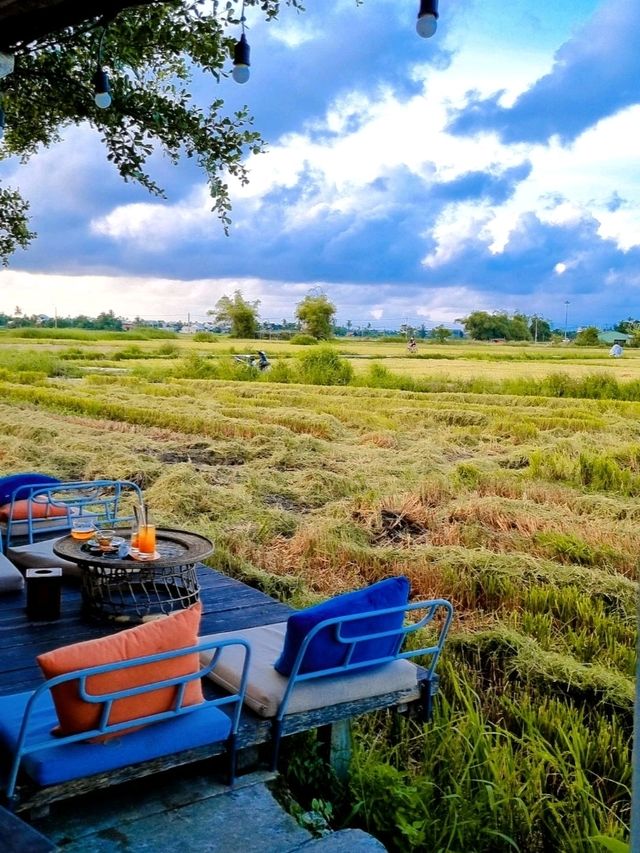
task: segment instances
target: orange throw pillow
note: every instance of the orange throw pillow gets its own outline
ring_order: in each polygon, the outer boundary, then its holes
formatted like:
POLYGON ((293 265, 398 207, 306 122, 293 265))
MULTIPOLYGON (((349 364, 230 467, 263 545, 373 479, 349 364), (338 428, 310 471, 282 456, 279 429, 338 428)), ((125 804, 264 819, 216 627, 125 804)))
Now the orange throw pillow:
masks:
MULTIPOLYGON (((115 634, 60 648, 38 656, 37 661, 46 679, 93 666, 189 647, 197 643, 202 604, 198 603, 189 608, 115 634)), ((93 676, 87 680, 87 692, 96 695, 139 686, 199 671, 198 653, 184 656, 93 676)), ((80 698, 78 681, 73 680, 54 687, 52 693, 60 726, 55 732, 64 736, 97 728, 103 706, 99 703, 89 703, 80 698)), ((167 687, 114 701, 109 720, 110 725, 169 710, 173 707, 177 688, 167 687)), ((194 705, 204 701, 200 679, 195 679, 187 684, 183 699, 183 705, 194 705)), ((118 732, 102 738, 116 737, 125 732, 118 732)))
POLYGON ((47 501, 35 499, 32 501, 27 499, 16 501, 13 505, 13 512, 11 515, 11 502, 0 506, 0 521, 8 521, 10 517, 12 521, 21 520, 26 520, 30 517, 36 519, 67 516, 69 511, 67 508, 52 504, 47 501))

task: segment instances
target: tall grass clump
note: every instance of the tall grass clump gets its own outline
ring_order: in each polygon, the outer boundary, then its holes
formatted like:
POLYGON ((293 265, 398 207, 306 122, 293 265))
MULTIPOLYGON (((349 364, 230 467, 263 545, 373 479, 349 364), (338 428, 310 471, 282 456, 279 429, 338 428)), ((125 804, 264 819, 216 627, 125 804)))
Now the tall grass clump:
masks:
POLYGON ((77 375, 77 372, 58 355, 49 351, 31 350, 19 350, 1 349, 0 354, 0 367, 7 371, 8 376, 13 374, 13 381, 21 382, 20 375, 27 376, 36 374, 43 378, 70 375, 77 375))
POLYGON ((348 385, 353 379, 353 369, 348 361, 340 357, 336 351, 328 347, 322 347, 316 350, 308 352, 301 356, 297 365, 297 380, 305 384, 320 385, 348 385))
POLYGON ((600 851, 592 837, 601 833, 623 840, 628 816, 628 788, 630 781, 630 750, 627 731, 616 718, 602 719, 594 730, 587 715, 569 702, 510 690, 493 697, 493 709, 488 709, 475 681, 446 659, 441 666, 444 694, 439 698, 432 723, 424 727, 410 722, 394 730, 389 718, 364 719, 357 731, 350 783, 351 808, 357 822, 380 838, 391 851, 473 851, 477 853, 500 853, 504 851, 600 851))

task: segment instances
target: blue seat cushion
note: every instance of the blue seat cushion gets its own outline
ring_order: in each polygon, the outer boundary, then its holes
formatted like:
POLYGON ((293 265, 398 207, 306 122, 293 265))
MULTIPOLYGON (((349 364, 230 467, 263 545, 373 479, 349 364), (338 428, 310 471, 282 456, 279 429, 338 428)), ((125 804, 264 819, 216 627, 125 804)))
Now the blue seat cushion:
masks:
MULTIPOLYGON (((219 709, 206 702, 175 718, 151 724, 105 743, 78 743, 62 744, 50 731, 59 723, 49 692, 41 697, 31 715, 27 744, 43 743, 43 747, 23 757, 22 768, 38 785, 45 786, 116 769, 159 757, 225 740, 230 734, 231 720, 219 709), (45 743, 51 743, 54 748, 46 748, 45 743)), ((0 746, 5 764, 8 753, 14 755, 25 707, 31 692, 0 697, 0 746)))
POLYGON ((61 482, 59 479, 43 474, 33 472, 19 473, 0 478, 0 506, 10 502, 15 491, 20 487, 25 486, 42 485, 44 486, 57 484, 61 482))
MULTIPOLYGON (((408 578, 400 576, 387 579, 367 587, 335 597, 323 603, 298 612, 289 617, 282 653, 274 665, 275 669, 282 675, 289 676, 301 645, 309 632, 320 622, 332 618, 379 610, 407 604, 410 586, 408 578)), ((320 631, 310 643, 300 667, 300 673, 313 672, 343 665, 349 647, 336 639, 337 629, 335 625, 320 631)), ((345 623, 340 629, 342 637, 351 637, 399 629, 403 626, 404 612, 399 612, 345 623)), ((358 642, 350 661, 357 663, 395 655, 399 643, 400 635, 358 642)))

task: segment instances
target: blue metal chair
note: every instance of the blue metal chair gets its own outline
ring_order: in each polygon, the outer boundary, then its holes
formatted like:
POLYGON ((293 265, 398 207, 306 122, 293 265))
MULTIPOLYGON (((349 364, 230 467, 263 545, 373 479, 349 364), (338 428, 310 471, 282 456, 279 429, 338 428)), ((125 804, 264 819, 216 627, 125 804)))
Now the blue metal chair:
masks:
POLYGON ((103 479, 91 481, 71 481, 54 484, 20 486, 12 493, 6 524, 6 549, 15 545, 32 544, 43 537, 61 534, 70 529, 74 518, 85 516, 101 524, 128 524, 134 521, 132 505, 143 501, 141 489, 134 483, 129 481, 103 479), (126 506, 128 497, 132 506, 126 506))
POLYGON ((50 679, 32 692, 0 697, 0 750, 9 754, 10 770, 3 786, 5 799, 11 809, 20 802, 17 788, 20 771, 36 786, 56 785, 100 773, 100 785, 105 783, 105 774, 116 769, 224 741, 229 760, 229 784, 234 784, 236 769, 236 742, 250 659, 249 645, 241 639, 228 640, 210 640, 190 647, 83 669, 50 679), (140 686, 97 695, 88 691, 87 680, 99 675, 206 651, 215 650, 213 658, 196 672, 140 686), (222 649, 230 645, 241 645, 244 652, 244 666, 239 687, 236 692, 195 705, 183 706, 183 699, 187 684, 208 674, 216 666, 222 649), (86 702, 102 705, 98 725, 90 731, 59 737, 51 732, 58 722, 51 695, 52 688, 69 681, 77 681, 79 696, 86 702), (113 703, 118 700, 170 687, 176 688, 174 701, 170 710, 115 724, 108 723, 113 703), (108 744, 89 742, 123 732, 119 739, 108 744), (220 709, 232 705, 230 715, 220 709))
POLYGON ((293 692, 297 686, 305 682, 330 676, 347 675, 400 660, 421 657, 430 659, 421 668, 419 679, 421 687, 424 720, 430 720, 433 712, 433 702, 439 688, 439 678, 435 671, 453 618, 453 608, 449 600, 435 599, 428 601, 421 601, 375 611, 334 617, 319 623, 310 630, 301 645, 289 676, 288 683, 273 723, 273 741, 272 768, 276 768, 283 729, 284 718, 293 692), (302 671, 308 649, 319 633, 328 629, 332 630, 334 641, 345 646, 344 662, 339 666, 308 672, 302 671), (347 625, 355 626, 362 621, 400 613, 406 614, 424 610, 424 615, 416 621, 388 631, 345 636, 342 629, 347 625), (370 657, 360 662, 352 660, 360 643, 386 639, 396 637, 395 648, 392 653, 376 658, 370 657), (430 626, 439 612, 443 617, 434 643, 428 646, 402 650, 407 637, 430 626))

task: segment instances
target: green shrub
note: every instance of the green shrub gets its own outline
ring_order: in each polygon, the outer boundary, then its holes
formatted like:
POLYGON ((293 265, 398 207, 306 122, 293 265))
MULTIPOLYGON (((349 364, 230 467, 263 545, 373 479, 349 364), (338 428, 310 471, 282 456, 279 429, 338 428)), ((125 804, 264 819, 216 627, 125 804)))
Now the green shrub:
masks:
POLYGON ((353 369, 349 362, 339 356, 335 350, 327 347, 323 347, 308 353, 300 357, 297 367, 297 378, 301 383, 316 385, 348 385, 353 377, 353 369))
POLYGON ((305 346, 314 345, 319 343, 318 339, 311 335, 305 334, 297 334, 290 338, 290 343, 296 345, 300 345, 305 346))
POLYGON ((173 357, 178 356, 179 350, 176 344, 169 342, 167 342, 160 345, 154 354, 160 357, 173 357))
POLYGON ((201 332, 196 332, 193 336, 193 342, 202 342, 213 343, 217 341, 217 336, 211 332, 199 331, 201 332))
POLYGON ((135 345, 128 346, 114 353, 112 357, 114 361, 137 359, 145 358, 145 353, 139 346, 134 344, 135 345))

